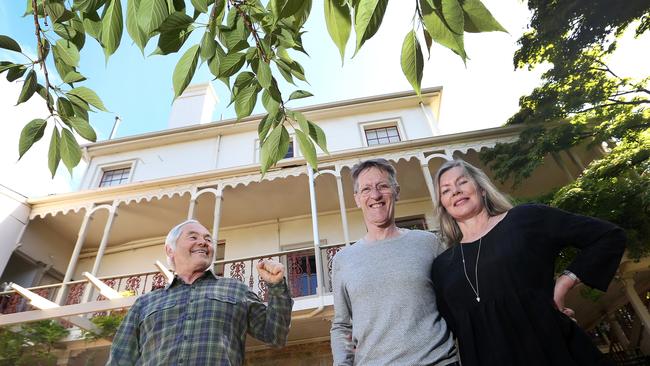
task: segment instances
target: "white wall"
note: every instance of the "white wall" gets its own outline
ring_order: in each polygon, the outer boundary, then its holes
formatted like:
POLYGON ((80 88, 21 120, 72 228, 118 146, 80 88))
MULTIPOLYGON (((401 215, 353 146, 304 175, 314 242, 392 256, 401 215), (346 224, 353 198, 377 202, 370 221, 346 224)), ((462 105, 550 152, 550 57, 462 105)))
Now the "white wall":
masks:
POLYGON ((3 273, 9 259, 15 248, 20 235, 28 221, 29 214, 31 209, 25 202, 25 198, 0 185, 0 274, 3 273))
POLYGON ((125 163, 133 161, 134 165, 131 182, 138 182, 206 171, 214 169, 216 163, 217 139, 211 138, 159 147, 127 152, 94 158, 89 165, 88 171, 81 185, 82 189, 89 189, 96 188, 102 175, 102 169, 112 165, 125 163))
MULTIPOLYGON (((230 134, 225 133, 219 138, 209 138, 193 141, 93 158, 81 186, 82 190, 96 188, 101 176, 103 167, 135 161, 131 182, 137 182, 220 169, 224 169, 255 164, 255 142, 258 137, 256 129, 230 134)), ((418 107, 412 108, 361 114, 354 114, 339 118, 314 120, 326 133, 329 152, 360 148, 364 146, 363 124, 382 121, 399 120, 403 141, 429 137, 433 135, 430 127, 422 110, 418 107)))

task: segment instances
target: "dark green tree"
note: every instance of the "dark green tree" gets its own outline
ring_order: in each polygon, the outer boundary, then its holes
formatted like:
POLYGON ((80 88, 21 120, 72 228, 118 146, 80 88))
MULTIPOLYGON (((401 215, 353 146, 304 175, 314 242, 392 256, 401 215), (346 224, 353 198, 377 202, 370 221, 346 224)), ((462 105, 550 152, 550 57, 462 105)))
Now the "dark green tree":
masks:
POLYGON ((616 1, 551 0, 530 0, 527 4, 533 13, 529 31, 519 40, 520 47, 514 58, 515 68, 532 68, 547 62, 552 67, 542 75, 542 85, 520 99, 520 110, 508 120, 506 124, 526 126, 519 140, 513 143, 501 144, 482 154, 482 160, 490 166, 499 181, 514 178, 515 185, 529 177, 548 155, 580 145, 598 149, 604 143, 610 151, 603 158, 593 161, 576 181, 558 190, 551 199, 551 204, 571 211, 599 217, 616 223, 627 230, 630 253, 637 257, 650 253, 650 108, 650 77, 635 80, 619 75, 607 65, 608 57, 617 49, 617 41, 625 30, 634 29, 637 37, 650 29, 650 2, 643 0, 626 1, 624 5, 616 1))

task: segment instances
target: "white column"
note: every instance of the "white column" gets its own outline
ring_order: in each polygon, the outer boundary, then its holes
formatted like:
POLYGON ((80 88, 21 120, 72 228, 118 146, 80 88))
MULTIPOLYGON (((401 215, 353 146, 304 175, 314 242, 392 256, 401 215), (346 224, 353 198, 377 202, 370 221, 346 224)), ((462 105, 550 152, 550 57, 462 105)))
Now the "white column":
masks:
MULTIPOLYGON (((114 202, 112 207, 109 209, 107 221, 104 230, 102 238, 100 242, 97 254, 95 260, 94 264, 90 273, 92 276, 96 276, 100 266, 108 241, 110 233, 114 220, 114 219, 117 214, 117 207, 114 202)), ((82 304, 88 301, 91 295, 93 287, 91 283, 88 283, 85 289, 84 295, 82 299, 82 304)))
POLYGON ((58 304, 61 304, 63 300, 67 285, 66 284, 71 279, 77 264, 79 256, 81 250, 87 234, 89 221, 92 219, 92 214, 89 210, 85 215, 79 231, 77 240, 68 266, 61 287, 58 292, 55 302, 58 304))
POLYGON ((432 203, 434 206, 436 201, 434 185, 433 183, 433 179, 429 170, 428 163, 425 157, 422 155, 421 157, 417 157, 420 162, 424 178, 429 192, 432 203))
POLYGON ((635 287, 635 283, 634 279, 630 278, 623 278, 622 281, 624 285, 626 295, 635 312, 642 323, 646 332, 650 332, 650 314, 648 310, 641 299, 636 291, 635 287))
POLYGON ((192 192, 191 195, 189 207, 188 211, 187 220, 193 219, 194 217, 195 212, 196 200, 195 192, 192 192))
POLYGON ((342 224, 345 243, 346 247, 350 245, 349 230, 347 218, 346 206, 345 205, 343 188, 342 184, 342 180, 339 169, 337 169, 335 177, 336 177, 336 180, 338 195, 340 210, 342 224))
POLYGON ((310 194, 310 202, 312 221, 312 227, 315 255, 315 259, 317 274, 317 295, 321 297, 324 291, 323 285, 324 287, 322 264, 320 248, 320 243, 318 225, 317 209, 314 182, 314 175, 311 166, 307 164, 309 190, 310 194))
POLYGON ((216 244, 218 240, 221 212, 221 206, 223 198, 222 193, 221 187, 215 197, 215 202, 213 222, 212 230, 212 234, 213 242, 216 244))

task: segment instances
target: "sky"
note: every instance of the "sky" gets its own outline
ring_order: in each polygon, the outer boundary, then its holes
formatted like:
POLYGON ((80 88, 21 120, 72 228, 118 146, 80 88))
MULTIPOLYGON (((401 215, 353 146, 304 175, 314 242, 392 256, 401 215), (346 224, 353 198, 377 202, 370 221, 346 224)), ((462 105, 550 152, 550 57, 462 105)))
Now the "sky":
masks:
MULTIPOLYGON (((531 14, 521 0, 482 0, 508 32, 466 34, 465 45, 469 58, 466 65, 451 51, 434 43, 430 57, 425 63, 422 88, 443 86, 439 131, 444 134, 500 126, 518 110, 518 99, 539 84, 543 67, 532 70, 514 70, 512 59, 519 38, 526 29, 531 14)), ((403 38, 411 28, 415 1, 390 1, 380 30, 367 42, 353 59, 354 34, 349 41, 343 66, 339 53, 326 31, 322 0, 315 0, 302 42, 310 56, 293 53, 293 57, 304 66, 309 84, 298 82, 297 88, 311 92, 315 96, 290 102, 290 108, 410 90, 410 85, 401 73, 400 55, 403 38)), ((91 122, 101 140, 107 139, 116 117, 123 119, 116 137, 129 136, 161 130, 167 127, 173 96, 171 77, 175 64, 186 49, 199 41, 201 31, 194 34, 177 55, 144 57, 129 39, 125 29, 120 48, 106 63, 101 49, 95 40, 88 36, 81 54, 80 72, 89 79, 84 84, 97 92, 110 112, 92 114, 91 122)), ((47 167, 47 143, 41 142, 17 164, 17 142, 22 126, 30 120, 44 115, 43 104, 34 103, 13 107, 21 86, 9 86, 3 79, 0 83, 0 114, 6 123, 0 128, 0 166, 6 174, 0 177, 0 183, 28 196, 37 196, 76 189, 84 167, 75 168, 72 181, 64 168, 60 167, 55 180, 50 182, 47 167)), ((25 1, 3 1, 0 7, 0 34, 8 35, 17 40, 25 52, 35 58, 35 40, 32 17, 22 17, 25 1)), ((618 53, 612 61, 612 67, 623 75, 637 76, 648 69, 643 63, 643 50, 650 49, 650 36, 645 35, 643 39, 634 41, 629 36, 621 42, 618 53)), ((212 120, 235 118, 234 107, 227 107, 230 97, 227 89, 220 81, 212 81, 220 101, 215 110, 212 120)), ((212 80, 207 65, 201 65, 193 79, 193 84, 212 80)), ((25 61, 14 53, 0 50, 0 60, 25 61)), ((146 56, 156 48, 154 39, 145 50, 146 56)), ((284 83, 281 87, 285 96, 293 90, 284 83)), ((253 113, 264 113, 260 102, 253 113)))

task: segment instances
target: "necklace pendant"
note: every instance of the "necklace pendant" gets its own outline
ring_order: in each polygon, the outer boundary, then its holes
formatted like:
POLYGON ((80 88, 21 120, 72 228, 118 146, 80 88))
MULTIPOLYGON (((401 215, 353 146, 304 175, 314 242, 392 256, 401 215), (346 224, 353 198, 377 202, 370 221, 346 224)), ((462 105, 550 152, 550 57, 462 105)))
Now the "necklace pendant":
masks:
POLYGON ((480 302, 480 297, 477 296, 476 299, 477 302, 480 302))

